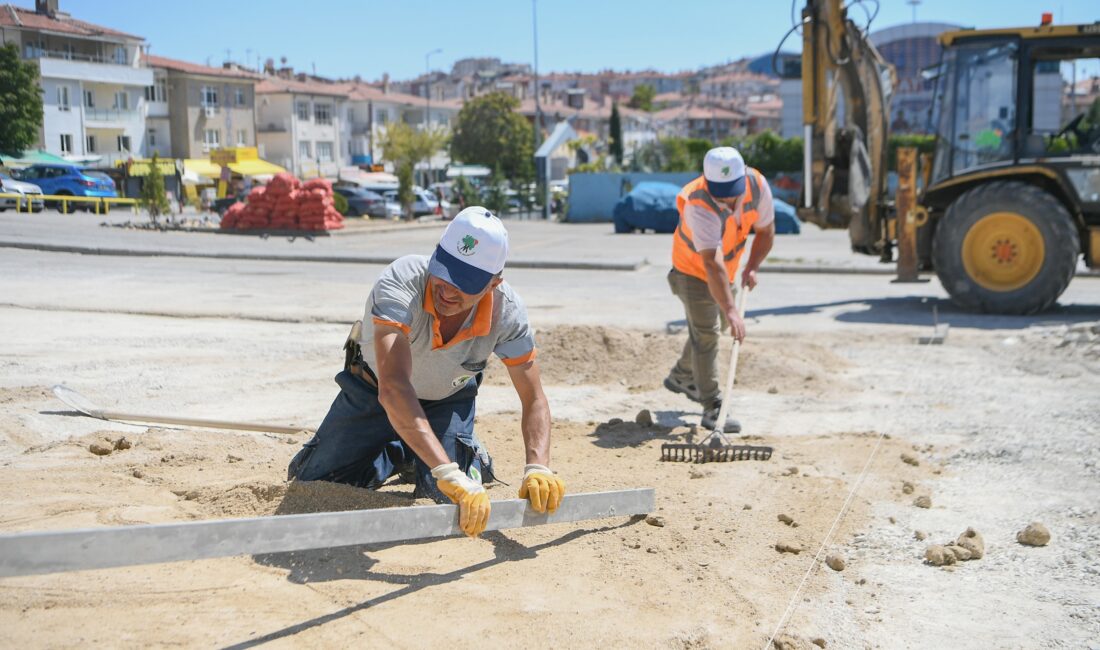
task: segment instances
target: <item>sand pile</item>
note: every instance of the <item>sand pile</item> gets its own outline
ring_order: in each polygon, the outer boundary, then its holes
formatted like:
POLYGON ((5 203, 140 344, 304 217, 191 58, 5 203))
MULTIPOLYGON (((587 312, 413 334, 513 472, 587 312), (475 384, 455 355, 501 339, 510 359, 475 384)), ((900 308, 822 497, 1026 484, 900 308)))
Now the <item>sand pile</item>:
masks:
MULTIPOLYGON (((549 385, 624 384, 633 390, 657 389, 679 357, 687 338, 685 334, 673 335, 601 326, 559 326, 538 331, 536 337, 543 382, 549 385)), ((818 390, 825 388, 847 390, 852 387, 838 375, 849 367, 848 362, 822 345, 788 338, 762 336, 748 339, 740 354, 737 383, 748 388, 778 392, 801 390, 809 385, 818 390)), ((488 377, 490 383, 506 385, 509 381, 502 365, 494 359, 490 363, 488 377)), ((727 363, 732 339, 724 335, 720 347, 720 369, 727 363)))

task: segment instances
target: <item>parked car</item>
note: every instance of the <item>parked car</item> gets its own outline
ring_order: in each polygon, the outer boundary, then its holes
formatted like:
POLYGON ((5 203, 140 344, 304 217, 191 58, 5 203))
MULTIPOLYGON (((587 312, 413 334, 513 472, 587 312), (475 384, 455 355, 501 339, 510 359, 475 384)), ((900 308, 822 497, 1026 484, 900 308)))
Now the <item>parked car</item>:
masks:
MULTIPOLYGON (((114 181, 104 174, 97 172, 86 172, 74 165, 52 164, 37 164, 24 169, 20 174, 20 180, 32 183, 40 187, 44 194, 84 197, 117 198, 117 194, 114 181)), ((56 201, 57 209, 70 212, 77 208, 91 210, 93 204, 82 202, 73 202, 66 205, 56 201)))
POLYGON ((333 191, 340 194, 348 200, 348 216, 367 216, 379 218, 387 218, 386 199, 381 194, 355 186, 341 186, 333 188, 333 191))
MULTIPOLYGON (((414 196, 413 211, 414 216, 419 216, 435 214, 440 203, 433 193, 418 187, 413 189, 414 196)), ((397 190, 388 190, 385 194, 385 198, 397 202, 397 190)), ((444 199, 442 209, 445 214, 449 210, 450 204, 444 199)))
POLYGON ((0 172, 0 194, 20 194, 20 198, 12 197, 0 197, 0 212, 9 209, 26 210, 28 206, 27 201, 30 201, 30 209, 34 212, 41 212, 44 208, 44 201, 41 197, 43 193, 40 187, 31 183, 17 180, 8 174, 0 172))

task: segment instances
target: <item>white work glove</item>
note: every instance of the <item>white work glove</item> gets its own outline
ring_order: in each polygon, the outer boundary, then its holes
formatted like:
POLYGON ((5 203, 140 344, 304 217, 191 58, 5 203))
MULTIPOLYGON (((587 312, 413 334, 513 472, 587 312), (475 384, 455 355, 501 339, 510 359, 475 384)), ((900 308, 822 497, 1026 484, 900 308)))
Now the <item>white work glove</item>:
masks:
POLYGON ((552 513, 556 511, 565 493, 565 486, 563 481, 547 467, 539 464, 527 464, 518 494, 519 498, 527 498, 535 511, 542 513, 548 511, 552 513))
POLYGON ((481 484, 473 480, 461 471, 457 463, 440 464, 431 470, 432 477, 436 479, 438 489, 460 507, 460 527, 469 537, 476 537, 484 531, 490 514, 491 505, 487 493, 481 484))

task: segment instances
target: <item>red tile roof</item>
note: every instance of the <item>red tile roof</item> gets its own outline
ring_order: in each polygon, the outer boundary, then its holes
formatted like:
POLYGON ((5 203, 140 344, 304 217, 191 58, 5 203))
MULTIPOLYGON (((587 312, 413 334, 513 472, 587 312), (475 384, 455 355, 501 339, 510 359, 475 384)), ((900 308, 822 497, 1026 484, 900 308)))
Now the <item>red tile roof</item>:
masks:
POLYGON ((29 9, 8 4, 0 6, 0 26, 21 28, 29 30, 48 31, 60 33, 84 36, 112 36, 135 40, 144 41, 142 37, 115 30, 72 18, 66 14, 59 14, 54 18, 41 14, 29 9))
POLYGON ((319 82, 290 80, 276 77, 267 77, 256 85, 255 90, 257 94, 285 94, 283 93, 326 95, 342 97, 347 97, 347 92, 343 84, 328 84, 319 82))
POLYGON ((190 74, 258 80, 263 78, 262 75, 247 71, 212 67, 158 56, 148 55, 144 58, 149 67, 163 68, 190 74))

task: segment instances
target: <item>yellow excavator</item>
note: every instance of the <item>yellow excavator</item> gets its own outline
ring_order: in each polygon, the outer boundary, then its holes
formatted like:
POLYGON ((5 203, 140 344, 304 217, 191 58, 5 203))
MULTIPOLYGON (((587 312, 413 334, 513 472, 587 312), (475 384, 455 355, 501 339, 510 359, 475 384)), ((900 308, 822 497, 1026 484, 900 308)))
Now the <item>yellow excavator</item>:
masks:
POLYGON ((897 261, 899 281, 918 281, 919 270, 934 270, 953 301, 965 309, 1000 314, 1032 314, 1051 307, 1069 284, 1082 254, 1088 267, 1100 268, 1100 101, 1068 119, 1058 131, 1036 127, 1035 71, 1058 70, 1059 62, 1100 56, 1100 24, 1053 26, 1047 13, 1038 27, 948 31, 939 36, 943 60, 929 75, 936 80, 931 122, 935 135, 935 151, 918 157, 915 149, 898 149, 898 186, 894 200, 888 199, 887 176, 890 102, 896 75, 840 0, 807 0, 802 13, 802 75, 804 138, 804 183, 798 214, 803 219, 827 228, 848 228, 853 250, 897 261))

